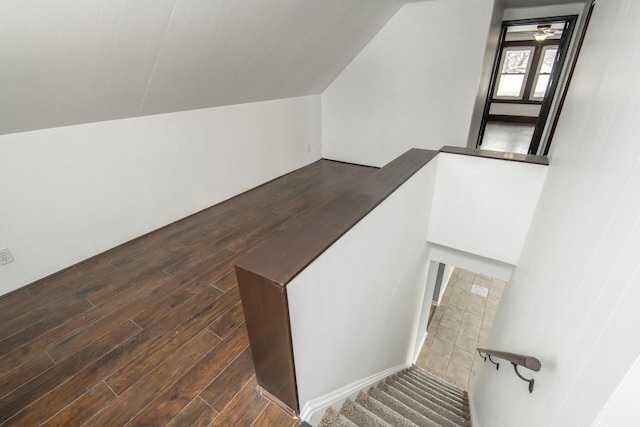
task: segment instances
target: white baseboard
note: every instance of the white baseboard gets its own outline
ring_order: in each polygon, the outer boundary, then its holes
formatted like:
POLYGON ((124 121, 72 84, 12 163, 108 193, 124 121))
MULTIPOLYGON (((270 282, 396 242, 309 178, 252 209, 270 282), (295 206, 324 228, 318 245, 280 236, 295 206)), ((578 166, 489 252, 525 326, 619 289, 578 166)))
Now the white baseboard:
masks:
POLYGON ((470 410, 471 424, 472 427, 480 427, 480 424, 477 417, 477 413, 475 405, 475 400, 472 392, 470 390, 468 393, 468 398, 470 410))
POLYGON ((352 383, 325 395, 312 400, 305 403, 300 413, 301 420, 311 423, 312 419, 316 415, 325 411, 329 407, 337 403, 340 404, 349 397, 391 375, 410 367, 411 363, 406 363, 388 369, 379 373, 370 376, 352 383))

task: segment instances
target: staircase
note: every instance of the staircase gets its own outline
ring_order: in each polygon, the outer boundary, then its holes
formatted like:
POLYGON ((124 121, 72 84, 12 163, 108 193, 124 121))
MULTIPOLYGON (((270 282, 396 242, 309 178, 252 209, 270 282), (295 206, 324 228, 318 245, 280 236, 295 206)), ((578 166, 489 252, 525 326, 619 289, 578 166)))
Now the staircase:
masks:
POLYGON ((339 412, 329 408, 317 427, 413 427, 417 426, 434 427, 471 427, 470 419, 468 397, 466 392, 435 377, 423 370, 414 366, 388 378, 371 389, 366 393, 360 392, 355 401, 349 399, 345 401, 339 412))

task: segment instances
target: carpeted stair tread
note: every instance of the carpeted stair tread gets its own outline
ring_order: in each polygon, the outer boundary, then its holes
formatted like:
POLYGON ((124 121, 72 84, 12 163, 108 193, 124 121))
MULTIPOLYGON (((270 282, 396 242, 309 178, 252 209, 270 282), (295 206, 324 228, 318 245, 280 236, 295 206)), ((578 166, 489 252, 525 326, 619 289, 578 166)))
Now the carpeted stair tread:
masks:
POLYGON ((381 391, 415 410, 428 418, 439 422, 441 426, 450 427, 466 425, 467 421, 465 418, 444 408, 433 401, 425 399, 418 395, 413 394, 408 390, 400 390, 385 383, 378 387, 381 391))
POLYGON ((334 425, 336 427, 359 427, 359 426, 344 416, 340 414, 334 425))
POLYGON ((326 411, 321 421, 318 425, 317 427, 333 427, 336 425, 336 421, 340 415, 340 413, 339 412, 334 410, 333 408, 329 407, 326 411))
POLYGON ((403 375, 403 379, 417 387, 430 391, 449 399, 454 402, 463 406, 466 406, 468 403, 468 398, 464 395, 458 395, 453 393, 425 380, 422 380, 415 377, 410 373, 403 375))
POLYGON ((412 383, 404 378, 396 378, 391 380, 400 385, 401 385, 426 399, 437 401, 442 406, 448 408, 455 413, 459 412, 464 413, 466 409, 466 403, 455 401, 443 395, 436 390, 423 388, 412 383))
POLYGON ((467 393, 463 390, 458 388, 432 376, 426 377, 417 372, 412 370, 408 370, 403 374, 409 377, 413 378, 420 382, 424 384, 428 384, 452 395, 463 398, 463 399, 467 397, 467 393))
POLYGON ((432 384, 442 390, 446 390, 452 394, 466 398, 468 393, 464 390, 437 377, 427 372, 420 369, 409 369, 407 372, 413 377, 422 381, 432 384))
POLYGON ((430 393, 441 397, 442 399, 455 405, 459 405, 464 407, 467 403, 467 401, 464 397, 460 396, 454 395, 447 391, 437 387, 427 382, 422 382, 416 379, 408 374, 406 374, 399 378, 415 387, 430 393))
POLYGON ((405 417, 394 410, 394 408, 389 407, 367 394, 360 392, 356 400, 357 403, 364 407, 395 427, 418 427, 418 424, 414 422, 409 418, 405 417))
POLYGON ((378 387, 369 391, 371 397, 392 409, 399 414, 411 420, 417 425, 427 427, 457 427, 457 425, 451 422, 434 411, 416 403, 407 397, 404 402, 389 394, 378 387))
POLYGON ((357 425, 364 427, 394 427, 385 421, 384 420, 367 409, 347 398, 341 409, 340 413, 357 425))
POLYGON ((339 411, 328 408, 318 427, 470 427, 468 396, 466 392, 416 367, 412 367, 385 379, 366 393, 360 392, 355 401, 347 399, 339 411))
POLYGON ((462 395, 466 397, 468 393, 462 389, 439 378, 424 370, 415 366, 414 366, 406 370, 415 376, 416 376, 429 381, 435 384, 441 388, 451 391, 452 393, 462 395))
POLYGON ((457 416, 457 417, 465 419, 465 411, 447 404, 437 399, 423 396, 422 394, 416 393, 413 389, 409 388, 402 384, 396 381, 391 380, 387 380, 386 385, 399 391, 410 397, 412 399, 427 407, 431 407, 431 405, 436 405, 444 409, 448 412, 457 416))

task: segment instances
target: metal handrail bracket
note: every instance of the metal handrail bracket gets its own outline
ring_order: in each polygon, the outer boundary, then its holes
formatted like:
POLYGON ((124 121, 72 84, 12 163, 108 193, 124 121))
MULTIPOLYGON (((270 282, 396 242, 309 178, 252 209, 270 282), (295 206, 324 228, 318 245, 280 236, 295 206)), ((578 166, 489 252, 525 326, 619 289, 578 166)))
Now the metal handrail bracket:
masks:
POLYGON ((493 361, 492 356, 509 361, 514 367, 515 373, 519 378, 528 383, 528 388, 530 394, 533 390, 535 381, 534 379, 528 379, 522 376, 518 370, 518 366, 522 366, 526 368, 538 372, 541 368, 541 363, 537 358, 530 356, 526 356, 518 354, 480 348, 477 348, 478 354, 484 359, 485 363, 487 359, 496 366, 496 370, 498 370, 500 364, 493 361))

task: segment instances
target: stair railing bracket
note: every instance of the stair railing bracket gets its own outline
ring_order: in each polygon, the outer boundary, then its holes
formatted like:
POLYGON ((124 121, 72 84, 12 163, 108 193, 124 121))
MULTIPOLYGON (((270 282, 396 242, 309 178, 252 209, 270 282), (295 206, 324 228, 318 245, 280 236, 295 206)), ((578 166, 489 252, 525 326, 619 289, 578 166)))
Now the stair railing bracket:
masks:
POLYGON ((484 354, 480 351, 478 349, 478 352, 485 362, 487 361, 487 359, 493 364, 496 366, 496 370, 499 370, 500 363, 498 362, 493 361, 490 354, 484 354))
POLYGON ((542 364, 536 357, 495 350, 480 348, 476 348, 479 354, 486 363, 487 359, 496 366, 497 371, 499 368, 499 363, 493 361, 492 356, 509 361, 514 367, 516 375, 522 380, 527 382, 529 393, 532 393, 534 387, 535 381, 534 379, 529 379, 522 376, 518 370, 519 365, 536 372, 540 371, 542 364))
POLYGON ((513 362, 511 362, 514 367, 515 372, 518 377, 529 384, 528 387, 529 393, 532 393, 534 386, 535 380, 533 379, 529 379, 525 378, 519 373, 517 364, 513 362))

